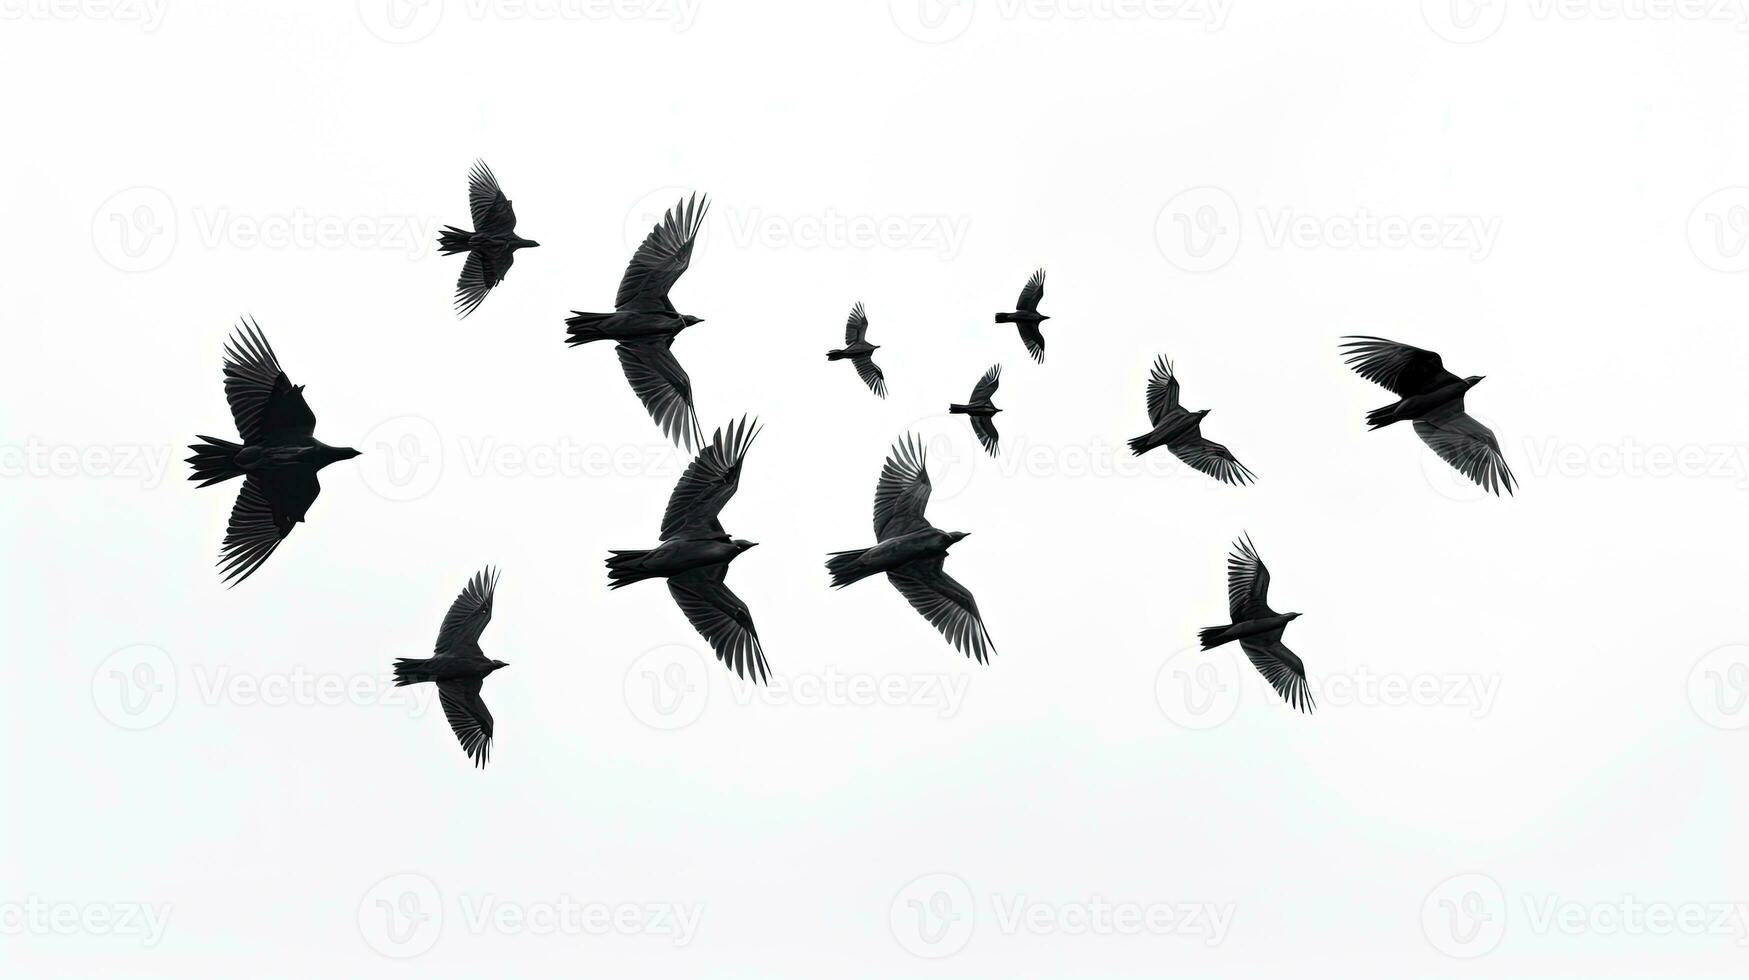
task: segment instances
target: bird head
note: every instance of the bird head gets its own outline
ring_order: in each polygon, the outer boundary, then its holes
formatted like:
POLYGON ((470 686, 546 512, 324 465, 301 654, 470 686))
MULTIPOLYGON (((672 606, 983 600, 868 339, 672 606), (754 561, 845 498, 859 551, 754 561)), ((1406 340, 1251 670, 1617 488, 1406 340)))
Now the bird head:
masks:
POLYGON ((1299 618, 1302 614, 1298 612, 1291 612, 1286 614, 1286 618, 1290 621, 1299 618))
POLYGON ((949 532, 950 544, 956 543, 970 535, 970 532, 957 531, 953 532, 949 532))
POLYGON ((1466 387, 1472 387, 1484 380, 1484 376, 1471 376, 1464 379, 1466 387))
POLYGON ((491 666, 493 671, 508 666, 508 663, 500 660, 491 660, 491 666))
POLYGON ((341 447, 337 452, 338 458, 343 460, 355 458, 363 454, 361 451, 350 447, 341 447))
POLYGON ((523 248, 530 247, 539 247, 540 243, 537 241, 519 238, 515 243, 515 247, 523 248))
POLYGON ((1051 319, 1051 316, 1042 314, 1039 314, 1039 318, 1040 322, 1051 319))
POLYGON ((697 324, 703 322, 703 318, 691 315, 682 315, 681 319, 685 325, 689 327, 697 324))
POLYGON ((736 548, 738 552, 744 552, 756 546, 758 543, 743 539, 735 539, 731 542, 736 548))
POLYGON ((1207 416, 1213 410, 1203 409, 1194 413, 1199 420, 1207 416))

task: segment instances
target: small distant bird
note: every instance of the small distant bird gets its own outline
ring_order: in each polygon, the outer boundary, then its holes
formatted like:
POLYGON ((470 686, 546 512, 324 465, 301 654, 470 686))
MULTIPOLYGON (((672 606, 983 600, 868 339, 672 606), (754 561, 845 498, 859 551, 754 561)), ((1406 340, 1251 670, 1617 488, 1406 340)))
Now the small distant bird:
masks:
POLYGON ((1289 705, 1310 714, 1316 708, 1307 686, 1304 664, 1299 657, 1281 643, 1285 625, 1302 615, 1297 612, 1278 614, 1266 604, 1270 577, 1248 537, 1236 541, 1228 560, 1229 601, 1231 624, 1203 629, 1199 635, 1204 651, 1237 640, 1251 662, 1289 705))
POLYGON ((971 593, 943 571, 948 548, 968 536, 969 532, 944 532, 931 525, 923 515, 932 489, 927 472, 923 445, 908 435, 890 451, 876 487, 873 525, 878 544, 872 548, 833 552, 826 563, 836 589, 883 571, 905 599, 960 651, 984 664, 995 650, 971 593))
POLYGON ((695 411, 689 377, 670 351, 674 338, 685 329, 703 321, 700 317, 680 314, 668 297, 669 290, 688 268, 696 239, 710 204, 692 196, 667 211, 634 254, 620 282, 613 313, 573 312, 567 320, 569 346, 577 346, 599 340, 613 340, 627 381, 666 436, 690 449, 703 442, 695 411))
POLYGON ((1129 440, 1128 446, 1137 457, 1162 445, 1186 464, 1227 484, 1240 485, 1255 481, 1255 475, 1236 460, 1225 446, 1206 439, 1200 434, 1200 424, 1210 410, 1187 411, 1179 403, 1180 386, 1170 361, 1159 355, 1153 365, 1147 389, 1148 415, 1154 427, 1149 433, 1129 440))
POLYGON ((394 664, 395 686, 432 682, 436 684, 445 715, 466 754, 482 769, 488 760, 494 729, 493 717, 480 696, 485 677, 508 664, 485 656, 477 641, 492 618, 494 594, 500 573, 489 567, 475 575, 453 602, 443 621, 435 645, 433 657, 425 659, 398 658, 394 664))
POLYGON ((845 334, 845 348, 828 351, 826 356, 829 361, 847 359, 851 360, 859 376, 871 391, 881 398, 887 397, 883 370, 872 361, 872 353, 881 346, 868 343, 866 337, 868 322, 862 302, 857 302, 853 308, 847 320, 845 334))
POLYGON ((1051 317, 1038 312, 1037 308, 1044 291, 1045 269, 1037 269, 1023 288, 1018 298, 1016 311, 995 313, 995 323, 1013 323, 1017 325, 1019 334, 1028 351, 1035 361, 1042 363, 1044 358, 1045 341, 1039 329, 1041 323, 1051 317))
POLYGON ((439 236, 440 253, 446 255, 465 251, 468 255, 457 283, 455 306, 460 317, 465 318, 479 306, 488 292, 504 279, 512 264, 516 249, 539 246, 538 242, 517 236, 515 232, 516 219, 511 202, 506 198, 495 177, 483 160, 476 160, 469 174, 469 201, 474 231, 446 225, 439 236))
POLYGON ((1343 351, 1347 363, 1357 374, 1397 394, 1401 400, 1368 413, 1369 431, 1404 420, 1412 420, 1415 433, 1449 465, 1480 486, 1498 495, 1502 486, 1510 496, 1516 483, 1492 431, 1465 412, 1464 397, 1469 389, 1484 379, 1482 375, 1459 378, 1445 369, 1438 353, 1376 337, 1356 336, 1344 338, 1343 351))
POLYGON ((763 682, 768 679, 768 666, 749 609, 724 583, 730 562, 757 543, 728 537, 717 516, 738 489, 744 455, 759 431, 744 419, 716 432, 683 473, 671 495, 660 529, 661 544, 653 550, 615 550, 607 561, 611 590, 648 578, 666 578, 672 596, 695 629, 706 639, 721 660, 740 676, 763 682))
POLYGON ((241 324, 226 346, 223 369, 226 394, 242 444, 199 434, 202 443, 188 446, 195 454, 186 459, 202 487, 240 476, 246 477, 233 508, 219 558, 224 580, 233 586, 250 576, 305 517, 320 491, 317 472, 331 463, 360 456, 356 449, 324 445, 312 436, 317 421, 304 398, 304 386, 291 384, 258 325, 251 320, 241 324))
POLYGON ((994 458, 998 453, 999 434, 994 423, 994 415, 1002 411, 992 403, 991 398, 998 388, 1002 366, 998 364, 991 367, 982 377, 974 388, 968 404, 950 404, 949 413, 969 415, 973 430, 981 444, 994 458))

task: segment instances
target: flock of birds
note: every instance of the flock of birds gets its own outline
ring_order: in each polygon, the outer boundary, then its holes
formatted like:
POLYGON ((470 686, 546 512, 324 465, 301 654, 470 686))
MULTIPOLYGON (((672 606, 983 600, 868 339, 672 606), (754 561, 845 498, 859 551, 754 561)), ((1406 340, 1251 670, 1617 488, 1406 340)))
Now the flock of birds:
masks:
MULTIPOLYGON (((725 584, 730 563, 756 543, 728 536, 718 516, 738 489, 743 464, 760 428, 745 418, 716 430, 707 444, 697 421, 689 377, 671 352, 674 339, 702 318, 678 312, 668 294, 687 268, 709 204, 693 195, 668 210, 632 256, 609 314, 574 311, 565 322, 571 346, 611 340, 631 388, 665 436, 690 450, 699 447, 670 496, 653 549, 613 551, 606 561, 610 588, 663 578, 682 613, 728 667, 741 677, 767 681, 770 670, 749 609, 725 584)), ((303 385, 292 385, 260 327, 252 319, 241 324, 224 349, 224 388, 241 442, 201 435, 188 462, 200 487, 243 477, 217 561, 224 581, 233 586, 256 572, 305 516, 320 492, 319 470, 360 452, 319 442, 303 385)), ((940 530, 924 516, 932 488, 922 443, 907 433, 894 444, 878 477, 873 506, 874 546, 831 553, 826 562, 832 587, 841 588, 880 572, 955 648, 983 664, 995 650, 972 593, 943 570, 949 549, 970 532, 940 530)), ((1495 495, 1515 485, 1492 432, 1465 412, 1464 397, 1481 377, 1460 378, 1446 370, 1438 353, 1375 337, 1351 337, 1341 349, 1353 371, 1398 395, 1398 400, 1367 415, 1370 429, 1410 420, 1416 433, 1442 460, 1495 495)), ((498 571, 489 568, 473 576, 448 609, 430 658, 396 660, 395 684, 435 683, 447 720, 469 758, 483 768, 489 756, 495 723, 480 694, 485 677, 507 664, 486 656, 477 642, 491 618, 498 571)), ((1289 706, 1313 711, 1303 661, 1282 643, 1283 630, 1300 613, 1276 613, 1268 604, 1269 572, 1248 537, 1237 540, 1228 561, 1229 624, 1200 631, 1204 650, 1234 641, 1289 706)), ((441 253, 467 255, 455 294, 456 312, 465 318, 505 279, 517 251, 540 243, 518 236, 513 206, 483 161, 468 174, 472 230, 446 225, 439 239, 441 253)), ((1173 364, 1162 355, 1154 362, 1145 393, 1150 431, 1128 441, 1137 456, 1162 446, 1186 464, 1225 484, 1242 485, 1257 479, 1227 448, 1200 433, 1209 410, 1186 410, 1173 364)), ((862 382, 882 399, 887 393, 864 307, 857 302, 846 321, 844 347, 827 352, 828 361, 850 360, 862 382)), ((995 313, 995 323, 1013 323, 1031 359, 1044 363, 1044 271, 1039 268, 1026 282, 1012 311, 995 313)), ((951 404, 948 412, 967 416, 978 442, 993 456, 1000 451, 994 397, 1002 374, 998 363, 981 376, 966 403, 951 404)))

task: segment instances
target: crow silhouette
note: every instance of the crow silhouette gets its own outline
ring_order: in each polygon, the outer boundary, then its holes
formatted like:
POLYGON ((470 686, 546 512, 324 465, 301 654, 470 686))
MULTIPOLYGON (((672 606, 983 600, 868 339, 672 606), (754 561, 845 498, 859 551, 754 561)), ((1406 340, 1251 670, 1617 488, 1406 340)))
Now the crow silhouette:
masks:
POLYGON ((991 402, 991 398, 998 388, 1002 366, 998 364, 991 367, 982 377, 973 389, 968 404, 950 404, 949 413, 969 415, 973 430, 979 441, 992 457, 998 454, 999 434, 994 423, 994 415, 1002 411, 991 402))
POLYGON ((744 419, 714 433, 711 444, 702 448, 683 473, 671 495, 660 529, 661 544, 653 550, 615 550, 607 560, 611 590, 648 578, 665 578, 675 601, 696 630, 708 641, 719 659, 741 676, 763 682, 768 679, 768 665, 748 607, 724 584, 729 563, 756 543, 728 537, 717 515, 738 489, 743 459, 758 431, 744 419))
POLYGON ((689 377, 670 351, 676 335, 703 320, 699 317, 679 314, 668 296, 669 290, 688 268, 698 233, 710 204, 693 196, 669 209, 634 254, 622 278, 612 314, 574 311, 567 321, 569 346, 577 346, 599 340, 613 340, 627 381, 666 436, 690 449, 703 442, 696 416, 689 377))
POLYGON ((1037 269, 1023 288, 1018 298, 1015 311, 995 313, 995 323, 1013 323, 1017 325, 1018 332, 1029 353, 1036 362, 1043 363, 1045 342, 1040 330, 1041 323, 1051 317, 1038 312, 1037 308, 1044 291, 1045 269, 1037 269))
POLYGON ((1465 392, 1484 379, 1481 375, 1460 378, 1446 370, 1438 353, 1376 337, 1355 336, 1344 338, 1343 351, 1347 363, 1357 374, 1397 394, 1401 400, 1368 413, 1369 431, 1410 419, 1417 435, 1446 463, 1489 492, 1513 494, 1515 481, 1492 431, 1465 412, 1465 392))
POLYGON ((539 247, 539 242, 518 237, 515 232, 516 219, 511 202, 506 198, 495 177, 483 160, 476 160, 469 174, 469 201, 474 231, 446 225, 439 236, 440 253, 446 255, 464 252, 468 255, 457 283, 455 305, 459 317, 465 318, 477 308, 490 290, 502 281, 513 264, 515 251, 520 248, 539 247))
POLYGON ((1309 714, 1316 709, 1307 686, 1304 663, 1280 641, 1286 625, 1301 615, 1298 611, 1278 615, 1267 603, 1270 575, 1247 536, 1236 541, 1228 560, 1228 584, 1231 625, 1204 628, 1199 635, 1204 651, 1237 640, 1251 662, 1289 705, 1309 714))
POLYGON ((493 614, 493 601, 499 573, 490 567, 474 575, 454 600, 444 618, 430 659, 398 658, 394 664, 395 686, 432 682, 436 684, 445 716, 468 757, 482 769, 488 760, 494 729, 493 717, 480 696, 484 679, 507 663, 487 658, 477 643, 493 614))
POLYGON ((931 525, 923 515, 932 489, 922 444, 909 435, 894 446, 884 465, 876 488, 873 524, 878 543, 875 547, 831 553, 827 562, 833 587, 840 588, 881 571, 906 599, 960 651, 984 664, 995 650, 971 593, 943 571, 948 549, 970 532, 944 532, 931 525))
POLYGON ((868 343, 866 337, 868 322, 862 302, 857 302, 846 321, 845 348, 828 351, 826 356, 829 361, 848 359, 852 362, 859 376, 868 388, 879 397, 886 398, 886 389, 883 370, 873 362, 872 353, 881 346, 868 343))
POLYGON ((192 476, 202 487, 240 476, 246 477, 232 511, 218 562, 223 568, 223 580, 233 586, 250 576, 305 517, 320 491, 317 472, 328 464, 361 455, 356 449, 326 446, 312 436, 317 421, 304 398, 304 386, 291 384, 258 325, 251 320, 240 324, 225 348, 224 370, 226 395, 242 444, 199 434, 200 444, 190 445, 192 476))
POLYGON ((1174 455, 1190 466, 1227 484, 1240 485, 1255 481, 1255 475, 1236 460, 1225 446, 1206 439, 1200 434, 1200 424, 1210 410, 1187 411, 1179 403, 1180 386, 1170 361, 1159 355, 1153 365, 1147 389, 1147 405, 1149 417, 1154 427, 1149 433, 1129 440, 1128 445, 1137 457, 1163 444, 1174 455))

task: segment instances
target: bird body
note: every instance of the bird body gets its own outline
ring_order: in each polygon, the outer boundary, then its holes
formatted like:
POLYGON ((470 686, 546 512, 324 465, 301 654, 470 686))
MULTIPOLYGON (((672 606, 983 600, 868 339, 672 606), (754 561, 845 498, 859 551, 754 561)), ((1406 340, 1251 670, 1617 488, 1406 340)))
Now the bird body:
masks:
POLYGON ((436 684, 445 715, 465 753, 481 769, 488 759, 496 723, 480 695, 485 678, 508 663, 486 657, 478 642, 492 615, 498 573, 490 567, 474 575, 452 603, 444 619, 431 658, 397 658, 394 665, 395 687, 428 682, 436 684))
POLYGON ((892 571, 914 561, 944 558, 952 545, 967 536, 968 532, 944 532, 932 526, 882 541, 874 547, 833 553, 828 565, 834 587, 840 588, 873 574, 892 571))
POLYGON ((1003 410, 988 403, 980 404, 976 403, 968 404, 952 403, 949 408, 950 414, 961 414, 985 417, 991 417, 1003 410))
POLYGON ((1147 433, 1127 441, 1132 453, 1139 456, 1162 446, 1188 465, 1224 483, 1239 485, 1255 481, 1255 475, 1235 458, 1227 447, 1203 437, 1200 430, 1201 421, 1211 412, 1207 409, 1190 411, 1180 405, 1180 387, 1171 362, 1162 354, 1157 357, 1151 371, 1147 392, 1147 409, 1154 427, 1147 433))
POLYGON ((508 275, 516 250, 540 246, 538 242, 518 236, 515 231, 516 218, 512 204, 505 196, 494 175, 482 160, 476 160, 469 173, 469 203, 474 228, 470 230, 448 225, 441 230, 438 240, 440 255, 464 253, 468 256, 458 281, 454 303, 458 316, 465 318, 477 309, 487 294, 508 275))
POLYGON ((847 318, 845 333, 845 347, 827 351, 827 361, 850 360, 867 387, 880 398, 887 396, 883 370, 872 360, 873 352, 881 347, 867 341, 868 320, 862 302, 857 302, 847 318))
POLYGON ((1482 379, 1478 377, 1443 385, 1425 394, 1409 396, 1391 404, 1368 412, 1369 431, 1387 426, 1396 422, 1429 416, 1454 403, 1456 411, 1463 412, 1463 398, 1466 391, 1482 379))
POLYGON ((1308 713, 1316 709, 1307 684, 1304 662, 1281 642, 1286 625, 1300 616, 1298 612, 1278 613, 1269 607, 1267 600, 1270 576, 1248 536, 1237 541, 1228 559, 1229 624, 1206 628, 1198 632, 1202 649, 1207 650, 1236 640, 1251 662, 1279 694, 1293 707, 1308 713))
POLYGON ((1498 495, 1503 487, 1508 495, 1514 492, 1515 480, 1492 430, 1465 412, 1465 394, 1483 379, 1482 375, 1460 378, 1444 368, 1440 354, 1378 337, 1350 336, 1342 346, 1347 363, 1357 374, 1397 394, 1400 400, 1367 413, 1368 430, 1386 427, 1399 421, 1411 420, 1417 436, 1450 466, 1480 486, 1498 495))
POLYGON ((652 550, 614 550, 608 562, 610 573, 610 588, 615 589, 650 578, 665 578, 697 569, 727 564, 746 550, 755 546, 754 542, 730 539, 726 536, 704 540, 678 540, 665 542, 652 550))
POLYGON ((598 340, 629 342, 653 340, 665 340, 669 343, 685 329, 703 321, 698 317, 665 312, 617 311, 610 313, 588 313, 573 310, 573 315, 567 319, 569 345, 574 346, 598 340))
POLYGON ((1016 310, 1008 312, 999 312, 994 315, 994 322, 1001 324, 1014 324, 1029 354, 1036 362, 1043 363, 1045 342, 1039 328, 1042 322, 1052 318, 1037 311, 1044 292, 1045 271, 1040 267, 1032 276, 1023 288, 1017 300, 1016 310))

